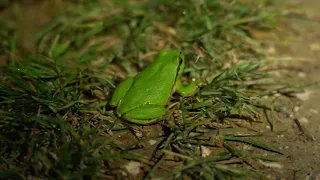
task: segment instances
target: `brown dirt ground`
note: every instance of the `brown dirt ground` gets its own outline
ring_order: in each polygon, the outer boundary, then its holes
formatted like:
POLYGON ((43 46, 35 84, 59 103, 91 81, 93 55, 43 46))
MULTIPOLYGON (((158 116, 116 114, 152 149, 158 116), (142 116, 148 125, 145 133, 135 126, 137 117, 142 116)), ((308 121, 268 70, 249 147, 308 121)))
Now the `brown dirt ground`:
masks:
MULTIPOLYGON (((265 167, 264 170, 270 174, 271 179, 311 179, 313 180, 320 179, 320 121, 319 117, 320 109, 320 85, 307 88, 303 93, 297 94, 298 99, 286 99, 285 102, 289 103, 289 107, 283 108, 283 112, 288 114, 288 118, 279 114, 276 123, 275 132, 269 134, 265 140, 275 146, 280 147, 285 156, 284 161, 278 163, 279 166, 272 168, 265 167), (300 123, 301 128, 297 127, 300 123), (298 124, 295 120, 298 120, 298 124)), ((285 10, 286 17, 279 23, 276 35, 278 42, 274 44, 275 55, 290 57, 292 58, 281 65, 291 70, 285 72, 282 70, 281 74, 287 77, 286 81, 292 83, 307 83, 320 82, 320 13, 319 9, 320 5, 320 1, 316 0, 286 0, 282 5, 285 10)))

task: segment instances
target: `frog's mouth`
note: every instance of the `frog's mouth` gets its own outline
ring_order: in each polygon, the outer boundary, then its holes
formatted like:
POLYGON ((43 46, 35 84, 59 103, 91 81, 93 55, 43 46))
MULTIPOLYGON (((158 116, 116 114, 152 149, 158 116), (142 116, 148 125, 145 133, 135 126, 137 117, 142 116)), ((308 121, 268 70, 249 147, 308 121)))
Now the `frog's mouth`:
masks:
MULTIPOLYGON (((183 62, 182 58, 179 56, 181 56, 181 52, 180 52, 178 57, 179 61, 178 64, 179 62, 179 64, 176 71, 175 81, 173 82, 176 82, 179 77, 179 72, 181 68, 181 65, 183 62)), ((171 90, 171 96, 175 93, 176 87, 176 85, 174 85, 171 90)))
POLYGON ((181 65, 183 62, 183 61, 181 57, 181 52, 180 52, 178 57, 179 61, 179 63, 176 73, 176 79, 177 77, 181 67, 181 65))
POLYGON ((180 57, 181 53, 180 51, 178 58, 179 60, 178 64, 179 63, 178 67, 177 68, 175 78, 175 83, 179 75, 179 72, 181 68, 181 66, 183 62, 182 58, 180 57))
POLYGON ((182 60, 181 56, 181 52, 180 52, 178 57, 179 59, 179 66, 180 66, 183 60, 182 60))

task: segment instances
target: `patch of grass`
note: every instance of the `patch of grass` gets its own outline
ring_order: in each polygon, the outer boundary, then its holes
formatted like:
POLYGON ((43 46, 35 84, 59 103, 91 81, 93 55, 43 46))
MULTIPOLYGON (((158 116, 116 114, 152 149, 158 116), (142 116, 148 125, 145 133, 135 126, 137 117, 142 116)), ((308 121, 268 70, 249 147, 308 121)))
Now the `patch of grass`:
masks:
MULTIPOLYGON (((1 38, 6 39, 2 45, 12 61, 2 68, 0 92, 1 105, 0 116, 0 141, 1 145, 0 178, 24 179, 28 177, 47 179, 123 178, 127 172, 125 166, 128 161, 139 161, 146 170, 138 176, 147 179, 156 175, 178 179, 189 177, 196 179, 214 179, 243 178, 250 176, 257 178, 262 176, 248 169, 238 167, 233 164, 244 164, 245 159, 275 160, 271 158, 250 154, 245 150, 233 146, 233 141, 245 143, 270 152, 280 153, 277 149, 258 141, 233 135, 243 131, 238 125, 226 120, 231 117, 242 118, 244 123, 258 121, 262 107, 257 105, 264 102, 262 90, 255 90, 252 86, 266 85, 259 82, 269 77, 268 72, 261 69, 266 61, 260 61, 264 56, 264 52, 250 35, 248 28, 271 28, 277 14, 270 6, 272 1, 258 1, 254 0, 240 1, 177 1, 165 0, 138 2, 140 1, 93 1, 63 2, 54 20, 34 35, 37 50, 30 55, 20 53, 16 46, 19 42, 10 40, 4 29, 0 31, 1 38), (171 100, 166 117, 157 126, 162 128, 160 135, 142 136, 137 135, 138 128, 134 125, 121 121, 114 116, 108 102, 116 85, 126 76, 135 74, 149 64, 159 50, 168 48, 181 50, 186 56, 185 77, 192 77, 202 79, 204 85, 195 96, 184 98, 174 95, 171 100), (153 138, 159 141, 151 156, 143 152, 150 146, 147 142, 153 138), (120 136, 132 133, 130 143, 126 143, 120 136), (213 155, 204 157, 203 148, 208 148, 213 155)), ((15 25, 5 27, 13 30, 15 25)))

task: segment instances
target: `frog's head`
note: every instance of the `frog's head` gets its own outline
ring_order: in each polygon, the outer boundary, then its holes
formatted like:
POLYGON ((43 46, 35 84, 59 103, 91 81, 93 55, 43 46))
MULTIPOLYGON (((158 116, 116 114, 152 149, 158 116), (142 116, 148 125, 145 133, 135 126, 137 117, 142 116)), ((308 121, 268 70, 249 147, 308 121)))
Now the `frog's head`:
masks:
POLYGON ((184 68, 184 64, 185 58, 183 54, 180 51, 176 50, 162 50, 159 52, 159 56, 162 61, 162 62, 167 64, 170 63, 175 65, 173 66, 177 66, 179 69, 184 68), (165 61, 167 62, 164 62, 165 61))
POLYGON ((179 62, 178 68, 178 72, 181 73, 182 73, 183 70, 185 65, 185 59, 184 55, 180 52, 179 51, 178 60, 178 64, 179 62))

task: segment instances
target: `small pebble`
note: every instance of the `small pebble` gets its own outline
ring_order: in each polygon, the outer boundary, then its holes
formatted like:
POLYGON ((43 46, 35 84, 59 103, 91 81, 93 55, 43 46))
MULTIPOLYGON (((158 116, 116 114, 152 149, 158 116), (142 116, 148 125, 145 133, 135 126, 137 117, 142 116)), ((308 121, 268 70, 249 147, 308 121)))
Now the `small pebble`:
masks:
POLYGON ((159 132, 158 135, 161 136, 165 135, 165 133, 163 132, 159 132))
POLYGON ((206 157, 210 155, 211 154, 211 150, 208 148, 204 146, 199 147, 201 148, 201 155, 202 157, 206 157))
POLYGON ((318 111, 314 109, 312 109, 309 110, 311 113, 318 114, 318 111))
POLYGON ((298 75, 298 77, 303 78, 307 77, 306 76, 306 73, 302 72, 299 72, 298 75))
POLYGON ((284 113, 284 117, 287 118, 289 118, 293 116, 293 115, 288 113, 284 113))
POLYGON ((271 179, 272 176, 270 175, 265 176, 268 178, 266 179, 271 179))
POLYGON ((142 131, 138 130, 133 131, 135 132, 135 134, 138 138, 142 138, 143 134, 142 131))
POLYGON ((319 51, 320 49, 320 44, 318 43, 313 43, 309 45, 309 47, 311 51, 319 51))
POLYGON ((158 141, 154 140, 149 140, 149 144, 152 145, 153 145, 158 141))
POLYGON ((267 162, 259 160, 259 163, 265 166, 266 167, 276 168, 280 169, 284 166, 278 163, 272 162, 267 162))
POLYGON ((297 98, 298 98, 303 101, 305 101, 309 99, 309 95, 310 96, 312 92, 310 91, 305 91, 304 93, 300 93, 296 94, 297 98))
POLYGON ((124 176, 128 176, 127 172, 123 171, 121 171, 121 174, 124 176))
POLYGON ((129 174, 134 175, 138 175, 140 173, 140 169, 141 165, 139 162, 132 161, 130 162, 126 165, 126 168, 129 174))
POLYGON ((299 117, 299 122, 306 124, 310 121, 305 117, 301 117, 300 119, 299 117))
POLYGON ((301 107, 295 106, 293 110, 294 112, 298 112, 300 108, 301 107))
POLYGON ((276 48, 274 46, 270 46, 267 50, 268 53, 271 54, 275 54, 276 52, 276 48))
POLYGON ((279 93, 274 94, 275 97, 278 97, 282 95, 279 93))
POLYGON ((275 71, 273 74, 277 77, 281 77, 281 75, 279 71, 275 71))
POLYGON ((281 106, 276 109, 282 112, 287 112, 287 108, 285 106, 281 106))

